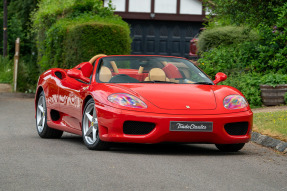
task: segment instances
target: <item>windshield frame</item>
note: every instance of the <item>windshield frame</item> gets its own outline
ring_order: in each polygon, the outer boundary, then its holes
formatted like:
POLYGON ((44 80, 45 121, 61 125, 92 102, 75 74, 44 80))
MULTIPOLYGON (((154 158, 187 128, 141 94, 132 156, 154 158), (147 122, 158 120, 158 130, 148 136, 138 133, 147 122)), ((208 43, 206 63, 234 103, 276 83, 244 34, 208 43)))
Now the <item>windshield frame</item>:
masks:
MULTIPOLYGON (((181 63, 185 64, 188 69, 191 70, 196 70, 191 72, 199 72, 198 75, 199 75, 207 81, 205 81, 192 83, 171 83, 167 81, 166 80, 166 84, 195 84, 210 85, 214 85, 214 84, 211 78, 206 74, 197 66, 188 60, 184 58, 180 57, 170 56, 147 55, 113 55, 111 56, 106 56, 101 58, 98 63, 97 66, 95 74, 95 81, 98 83, 120 84, 131 83, 138 83, 142 84, 145 83, 144 81, 138 82, 105 82, 100 80, 100 70, 103 65, 103 64, 107 64, 107 61, 109 61, 113 60, 118 62, 120 60, 137 59, 141 59, 146 60, 150 59, 153 60, 157 60, 157 61, 169 59, 171 64, 172 62, 170 61, 181 61, 181 63)), ((146 81, 146 84, 160 84, 165 82, 160 82, 156 81, 152 82, 150 81, 148 82, 146 81)), ((131 69, 139 70, 138 68, 128 68, 131 69)), ((114 72, 112 68, 110 68, 112 72, 114 72)), ((122 69, 124 68, 120 68, 118 69, 122 69)))

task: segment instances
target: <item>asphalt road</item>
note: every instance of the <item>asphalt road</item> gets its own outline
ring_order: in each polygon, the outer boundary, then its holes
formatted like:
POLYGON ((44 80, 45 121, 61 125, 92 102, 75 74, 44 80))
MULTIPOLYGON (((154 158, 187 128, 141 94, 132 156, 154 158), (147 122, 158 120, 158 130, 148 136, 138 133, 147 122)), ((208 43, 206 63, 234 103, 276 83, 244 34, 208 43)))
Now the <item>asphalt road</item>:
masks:
POLYGON ((35 125, 33 99, 0 98, 0 190, 103 190, 202 190, 207 191, 211 190, 230 191, 242 190, 279 191, 287 191, 287 154, 283 155, 272 150, 250 143, 240 152, 233 154, 219 152, 214 145, 128 145, 124 144, 116 145, 108 151, 91 151, 86 148, 79 136, 64 134, 63 138, 58 140, 41 139, 37 134, 35 125))

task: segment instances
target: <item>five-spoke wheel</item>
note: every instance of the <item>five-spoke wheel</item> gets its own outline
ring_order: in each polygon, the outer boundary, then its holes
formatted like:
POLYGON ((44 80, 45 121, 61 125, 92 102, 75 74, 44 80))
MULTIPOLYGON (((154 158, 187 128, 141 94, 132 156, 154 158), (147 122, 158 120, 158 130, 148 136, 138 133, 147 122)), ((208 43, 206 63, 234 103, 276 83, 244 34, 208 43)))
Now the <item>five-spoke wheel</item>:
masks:
POLYGON ((43 130, 45 126, 46 118, 45 116, 46 112, 45 113, 46 109, 45 110, 46 106, 45 99, 43 95, 42 94, 39 98, 37 106, 37 108, 36 123, 38 132, 41 133, 43 130))
POLYGON ((47 124, 47 112, 45 96, 44 92, 41 92, 38 99, 37 103, 36 116, 36 125, 37 131, 40 137, 45 138, 59 138, 62 136, 63 132, 63 131, 58 130, 50 128, 47 124))
POLYGON ((82 134, 84 142, 87 147, 92 150, 103 150, 108 148, 108 143, 100 140, 99 134, 98 123, 97 113, 95 107, 95 105, 93 99, 90 99, 87 103, 84 110, 83 114, 82 127, 82 134))

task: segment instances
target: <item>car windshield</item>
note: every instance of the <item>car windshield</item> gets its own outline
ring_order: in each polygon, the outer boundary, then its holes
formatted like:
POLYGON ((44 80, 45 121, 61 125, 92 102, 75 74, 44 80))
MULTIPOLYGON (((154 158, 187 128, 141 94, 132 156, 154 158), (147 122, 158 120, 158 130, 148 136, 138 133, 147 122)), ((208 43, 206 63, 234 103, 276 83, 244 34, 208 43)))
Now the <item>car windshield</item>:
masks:
POLYGON ((104 83, 161 83, 184 84, 200 84, 213 85, 213 82, 199 69, 186 59, 177 58, 173 57, 153 56, 113 56, 102 58, 97 71, 97 81, 104 83))

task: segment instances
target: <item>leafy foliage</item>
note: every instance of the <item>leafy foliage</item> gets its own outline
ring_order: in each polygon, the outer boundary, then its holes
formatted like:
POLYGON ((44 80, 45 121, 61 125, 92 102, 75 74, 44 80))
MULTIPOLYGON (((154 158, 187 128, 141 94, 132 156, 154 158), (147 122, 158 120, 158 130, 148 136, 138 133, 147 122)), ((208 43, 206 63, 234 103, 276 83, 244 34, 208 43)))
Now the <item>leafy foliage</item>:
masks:
MULTIPOLYGON (((18 81, 17 90, 25 92, 31 92, 35 91, 36 84, 39 73, 39 69, 38 69, 35 56, 33 56, 33 52, 35 52, 35 43, 32 36, 30 34, 30 25, 31 23, 30 18, 30 14, 37 6, 38 0, 8 0, 8 47, 9 55, 4 60, 1 56, 0 61, 0 83, 13 83, 13 63, 14 47, 16 38, 20 37, 21 41, 20 46, 20 59, 18 69, 18 81)), ((0 7, 0 12, 3 13, 3 8, 2 3, 0 7)), ((1 23, 3 20, 3 14, 0 14, 1 23)), ((0 49, 2 51, 3 46, 1 45, 0 49)), ((2 37, 2 29, 0 34, 2 37)), ((1 38, 1 44, 3 43, 1 38)))
POLYGON ((31 56, 26 55, 25 57, 20 58, 18 69, 17 90, 18 91, 29 93, 35 93, 37 82, 39 75, 39 68, 35 62, 34 63, 35 58, 31 56))
POLYGON ((233 74, 251 71, 255 69, 252 66, 253 62, 250 58, 255 58, 259 52, 255 48, 258 44, 255 42, 242 42, 244 43, 227 45, 224 46, 222 45, 207 52, 202 52, 202 58, 197 61, 202 64, 200 66, 208 75, 213 76, 218 72, 223 72, 227 74, 233 74))
POLYGON ((238 44, 242 42, 248 42, 255 41, 259 39, 259 37, 256 31, 249 29, 251 28, 244 27, 228 26, 224 26, 222 27, 217 27, 211 28, 208 30, 203 31, 199 36, 197 47, 199 52, 203 51, 207 51, 213 48, 215 48, 221 45, 227 45, 238 44))
POLYGON ((88 23, 80 24, 70 27, 68 32, 64 40, 63 47, 66 47, 63 52, 64 58, 62 67, 66 68, 72 67, 81 62, 87 61, 96 54, 103 53, 107 55, 124 54, 130 54, 130 44, 131 42, 129 34, 129 28, 112 24, 96 23, 92 23, 88 23))
POLYGON ((283 84, 287 84, 287 75, 283 74, 279 74, 269 73, 271 74, 264 75, 261 79, 261 84, 264 84, 269 85, 275 87, 277 85, 283 84))
POLYGON ((234 87, 241 91, 248 101, 251 106, 261 106, 262 102, 261 96, 261 92, 259 86, 261 83, 261 81, 260 80, 262 75, 257 73, 243 73, 239 74, 235 74, 228 76, 227 80, 223 82, 221 82, 221 85, 226 85, 234 87))
POLYGON ((13 79, 13 62, 7 57, 0 56, 0 83, 12 83, 13 79))
POLYGON ((236 26, 246 25, 256 27, 261 24, 264 23, 269 26, 271 26, 277 21, 276 10, 273 9, 277 7, 281 7, 284 5, 284 1, 280 0, 259 0, 261 1, 255 0, 217 0, 203 0, 205 6, 209 8, 212 12, 211 13, 216 15, 216 17, 210 17, 210 21, 213 23, 217 22, 223 25, 238 25, 236 26))
MULTIPOLYGON (((38 66, 34 64, 33 59, 34 58, 30 57, 26 56, 27 57, 21 57, 19 62, 18 69, 17 87, 17 91, 28 92, 30 93, 35 92, 36 85, 39 72, 38 66)), ((12 84, 13 82, 13 78, 14 64, 12 60, 7 57, 3 58, 5 57, 0 56, 0 83, 7 83, 12 84)))
MULTIPOLYGON (((34 51, 35 47, 35 43, 33 41, 32 36, 28 33, 30 33, 30 23, 31 25, 30 17, 30 13, 36 8, 38 1, 39 0, 14 0, 12 1, 10 0, 8 5, 8 42, 9 46, 8 46, 10 58, 14 55, 14 46, 16 38, 19 37, 21 40, 21 53, 22 55, 26 55, 30 54, 34 51)), ((3 20, 2 18, 1 21, 3 20)), ((2 45, 1 48, 2 50, 2 45)))
POLYGON ((87 61, 93 56, 100 53, 111 54, 128 54, 130 51, 130 46, 131 40, 129 36, 130 33, 128 24, 126 23, 118 16, 113 15, 113 11, 111 7, 103 7, 101 0, 66 0, 62 1, 50 0, 49 2, 46 0, 40 2, 38 11, 33 14, 33 28, 37 35, 38 49, 38 57, 40 66, 42 71, 52 67, 72 67, 84 61, 87 61))
MULTIPOLYGON (((222 43, 214 42, 212 48, 202 48, 202 58, 197 62, 201 63, 200 67, 209 75, 213 76, 220 71, 224 72, 230 76, 227 81, 222 83, 238 88, 246 97, 251 105, 256 106, 261 106, 260 89, 259 84, 268 84, 274 86, 287 83, 286 77, 287 69, 287 3, 279 0, 246 1, 240 0, 236 1, 224 0, 215 0, 207 2, 208 6, 212 6, 213 13, 217 13, 215 17, 209 17, 210 22, 205 32, 212 31, 218 28, 224 29, 230 25, 239 26, 246 26, 250 28, 249 31, 258 31, 259 38, 254 38, 252 34, 248 34, 252 40, 248 40, 248 38, 241 42, 236 40, 236 36, 232 36, 232 43, 225 43, 225 33, 220 33, 223 37, 218 38, 223 41, 222 43)), ((199 43, 205 44, 199 38, 199 43)))

